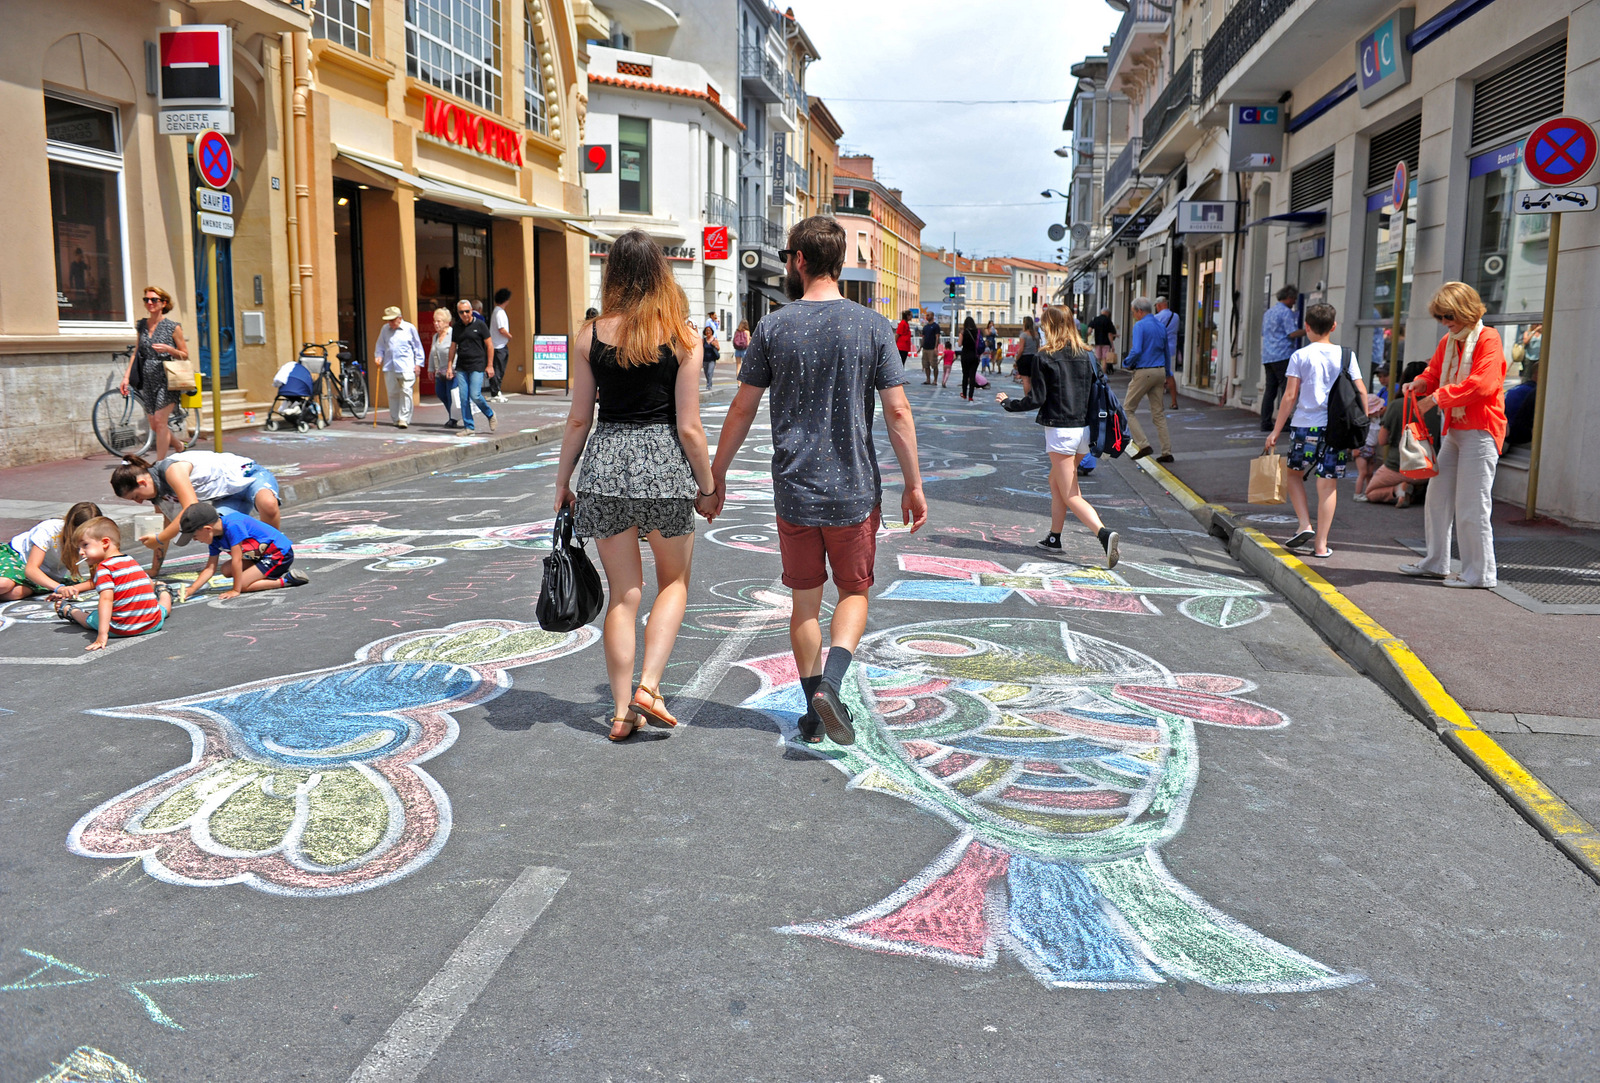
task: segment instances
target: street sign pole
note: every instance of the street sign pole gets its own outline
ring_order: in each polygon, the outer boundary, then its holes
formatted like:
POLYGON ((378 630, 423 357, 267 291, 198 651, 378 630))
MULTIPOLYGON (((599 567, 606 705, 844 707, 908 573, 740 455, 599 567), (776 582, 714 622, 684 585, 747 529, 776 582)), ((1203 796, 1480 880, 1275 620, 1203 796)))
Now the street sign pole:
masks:
POLYGON ((1398 248, 1396 256, 1393 307, 1390 346, 1390 402, 1398 391, 1402 367, 1400 346, 1403 315, 1404 280, 1409 193, 1409 171, 1406 161, 1397 164, 1391 187, 1391 200, 1394 210, 1390 225, 1391 230, 1395 229, 1394 218, 1399 218, 1398 248))
POLYGON ((1539 370, 1535 390, 1533 437, 1527 483, 1525 517, 1528 521, 1536 518, 1536 506, 1542 447, 1542 439, 1550 364, 1554 357, 1551 347, 1561 228, 1563 213, 1552 213, 1551 219, 1540 344, 1539 370))
POLYGON ((214 450, 219 453, 223 451, 222 408, 220 394, 221 389, 220 338, 218 294, 218 265, 217 252, 218 238, 209 235, 205 240, 207 251, 207 296, 210 361, 210 381, 214 450))

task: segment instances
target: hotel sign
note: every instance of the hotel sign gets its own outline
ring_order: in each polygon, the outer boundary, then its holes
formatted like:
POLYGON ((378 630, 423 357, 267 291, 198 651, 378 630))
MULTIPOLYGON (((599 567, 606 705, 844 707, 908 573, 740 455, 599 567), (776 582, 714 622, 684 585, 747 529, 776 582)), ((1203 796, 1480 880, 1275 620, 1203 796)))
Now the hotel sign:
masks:
POLYGON ((434 138, 519 167, 524 165, 522 132, 459 105, 424 94, 424 134, 434 138))
POLYGON ((1409 83, 1411 72, 1411 50, 1407 42, 1414 27, 1415 12, 1413 8, 1400 8, 1360 38, 1357 44, 1357 81, 1358 101, 1363 108, 1371 105, 1395 90, 1409 83))

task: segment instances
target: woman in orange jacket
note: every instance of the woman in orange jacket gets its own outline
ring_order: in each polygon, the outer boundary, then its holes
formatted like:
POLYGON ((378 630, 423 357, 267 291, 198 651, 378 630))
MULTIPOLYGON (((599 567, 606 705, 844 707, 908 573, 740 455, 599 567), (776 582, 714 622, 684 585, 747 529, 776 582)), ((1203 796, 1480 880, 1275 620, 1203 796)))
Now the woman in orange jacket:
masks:
POLYGON ((1438 473, 1429 486, 1426 508, 1426 554, 1420 562, 1399 566, 1403 575, 1443 580, 1446 587, 1490 589, 1498 584, 1491 522, 1493 477, 1508 425, 1503 403, 1507 362, 1499 333, 1481 323, 1486 307, 1475 289, 1461 282, 1447 282, 1430 301, 1429 313, 1448 328, 1424 373, 1403 389, 1418 396, 1418 408, 1423 414, 1436 404, 1441 412, 1443 436, 1436 456, 1438 473), (1462 564, 1460 575, 1450 573, 1452 526, 1456 533, 1462 564))

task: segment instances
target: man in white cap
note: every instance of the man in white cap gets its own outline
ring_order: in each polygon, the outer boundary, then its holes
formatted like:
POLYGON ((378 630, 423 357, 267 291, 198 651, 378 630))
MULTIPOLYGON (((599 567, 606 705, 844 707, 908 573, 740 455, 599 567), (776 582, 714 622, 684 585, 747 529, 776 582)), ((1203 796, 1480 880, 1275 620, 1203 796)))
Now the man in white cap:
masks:
POLYGON ((426 361, 426 354, 416 327, 403 319, 401 308, 391 305, 383 311, 384 326, 378 333, 373 360, 383 371, 391 419, 398 429, 409 427, 413 409, 413 394, 417 371, 426 361))

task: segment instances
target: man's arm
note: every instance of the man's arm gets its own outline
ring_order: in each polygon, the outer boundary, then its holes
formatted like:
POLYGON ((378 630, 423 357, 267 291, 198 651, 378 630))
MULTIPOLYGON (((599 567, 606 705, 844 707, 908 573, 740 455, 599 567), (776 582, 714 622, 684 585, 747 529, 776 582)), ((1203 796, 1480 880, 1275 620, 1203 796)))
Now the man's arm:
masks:
POLYGON ((913 416, 903 386, 893 386, 880 392, 888 434, 903 475, 902 511, 903 523, 914 533, 927 522, 928 508, 921 481, 913 416))
POLYGON ((716 443, 716 454, 712 466, 712 471, 716 495, 714 516, 720 513, 726 494, 726 475, 734 457, 740 449, 755 419, 764 388, 741 383, 727 413, 716 443))

